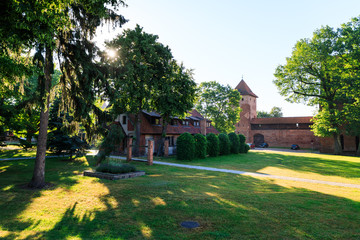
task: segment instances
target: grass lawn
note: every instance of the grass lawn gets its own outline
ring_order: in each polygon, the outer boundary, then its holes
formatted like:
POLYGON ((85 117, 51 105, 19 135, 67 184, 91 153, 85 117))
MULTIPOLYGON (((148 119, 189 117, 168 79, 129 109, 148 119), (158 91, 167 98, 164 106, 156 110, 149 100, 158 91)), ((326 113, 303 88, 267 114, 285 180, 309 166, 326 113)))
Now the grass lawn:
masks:
MULTIPOLYGON (((157 165, 149 166, 139 162, 134 162, 137 168, 146 172, 146 176, 131 179, 114 181, 104 180, 82 176, 82 172, 95 164, 92 157, 84 157, 73 162, 63 161, 59 158, 47 159, 46 179, 56 186, 39 191, 31 191, 20 187, 31 179, 34 160, 8 161, 0 161, 0 238, 9 239, 188 239, 360 239, 360 202, 360 189, 346 188, 281 180, 275 180, 223 173, 196 170, 157 165), (200 227, 192 230, 181 228, 180 223, 187 220, 199 221, 200 227)), ((251 152, 249 154, 186 162, 190 164, 255 171, 264 171, 270 167, 281 169, 285 172, 290 171, 300 174, 312 174, 359 182, 360 161, 356 158, 340 157, 324 155, 296 155, 277 153, 251 152)))
POLYGON ((28 157, 35 157, 36 155, 36 148, 32 148, 27 150, 22 149, 21 147, 15 146, 10 146, 6 147, 0 147, 0 159, 3 158, 9 158, 28 157))

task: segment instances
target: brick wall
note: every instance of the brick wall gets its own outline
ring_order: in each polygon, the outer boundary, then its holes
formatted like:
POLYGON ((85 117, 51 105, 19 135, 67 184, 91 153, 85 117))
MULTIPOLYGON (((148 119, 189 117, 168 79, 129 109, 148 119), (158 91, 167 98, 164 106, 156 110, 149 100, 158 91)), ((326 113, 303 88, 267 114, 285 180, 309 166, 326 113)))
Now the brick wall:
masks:
POLYGON ((310 148, 319 149, 320 145, 320 141, 318 137, 315 137, 313 133, 309 130, 295 129, 297 130, 254 130, 250 132, 251 137, 249 140, 253 141, 253 136, 256 134, 262 134, 264 137, 264 141, 269 144, 270 147, 283 147, 290 148, 292 144, 298 144, 302 148, 310 148))

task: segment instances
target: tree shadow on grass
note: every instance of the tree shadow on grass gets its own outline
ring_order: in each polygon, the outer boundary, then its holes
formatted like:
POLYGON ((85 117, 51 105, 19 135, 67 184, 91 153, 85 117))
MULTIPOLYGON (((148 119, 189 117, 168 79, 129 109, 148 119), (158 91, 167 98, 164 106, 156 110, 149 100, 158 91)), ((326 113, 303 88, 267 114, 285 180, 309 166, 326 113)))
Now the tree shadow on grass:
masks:
POLYGON ((286 188, 275 184, 270 180, 261 180, 246 176, 176 168, 161 166, 147 166, 136 163, 137 167, 147 172, 147 176, 132 179, 115 181, 99 180, 98 182, 106 186, 109 193, 99 198, 106 208, 98 210, 87 211, 81 214, 76 212, 82 207, 75 201, 66 211, 62 217, 51 230, 36 233, 27 239, 41 238, 48 239, 65 239, 71 237, 77 237, 81 239, 358 239, 360 235, 358 224, 360 220, 360 203, 348 199, 319 193, 300 188, 286 188), (200 222, 200 227, 192 230, 181 228, 180 223, 189 220, 200 222))
POLYGON ((25 229, 34 228, 40 223, 38 220, 26 219, 19 217, 32 203, 36 199, 42 196, 45 191, 52 191, 58 188, 69 188, 78 182, 74 177, 74 170, 78 171, 82 171, 88 167, 83 161, 63 162, 61 158, 52 158, 46 160, 46 174, 45 172, 46 181, 52 183, 52 187, 39 190, 26 189, 26 185, 31 180, 35 159, 8 161, 0 161, 0 207, 1 211, 0 218, 0 227, 2 231, 10 233, 5 237, 8 239, 14 239, 19 237, 19 233, 25 229))

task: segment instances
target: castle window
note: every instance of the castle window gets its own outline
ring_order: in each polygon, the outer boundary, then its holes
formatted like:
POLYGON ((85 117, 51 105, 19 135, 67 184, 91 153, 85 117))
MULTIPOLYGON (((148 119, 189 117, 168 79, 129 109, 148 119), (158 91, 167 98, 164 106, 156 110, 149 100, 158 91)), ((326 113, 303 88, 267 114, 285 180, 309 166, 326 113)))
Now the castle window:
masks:
POLYGON ((194 121, 194 126, 196 127, 200 126, 200 125, 199 121, 194 121))
POLYGON ((185 120, 183 120, 182 123, 182 125, 187 126, 189 126, 189 121, 185 120))
POLYGON ((242 98, 242 101, 244 101, 244 98, 242 98))
POLYGON ((125 124, 123 125, 127 124, 127 118, 128 117, 124 116, 122 118, 122 124, 125 124))

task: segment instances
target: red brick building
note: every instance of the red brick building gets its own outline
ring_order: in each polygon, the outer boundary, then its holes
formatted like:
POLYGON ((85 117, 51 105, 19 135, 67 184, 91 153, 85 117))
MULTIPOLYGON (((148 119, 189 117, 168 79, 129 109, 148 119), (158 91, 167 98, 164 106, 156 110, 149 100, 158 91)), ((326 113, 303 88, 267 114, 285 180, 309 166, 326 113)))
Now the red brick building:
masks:
MULTIPOLYGON (((209 133, 213 133, 218 134, 219 132, 211 125, 211 121, 204 118, 200 113, 193 109, 189 114, 189 116, 184 119, 174 117, 168 125, 167 130, 166 138, 169 142, 169 154, 174 154, 176 150, 176 141, 179 135, 186 132, 193 134, 200 133, 204 135, 209 133)), ((148 140, 154 140, 154 152, 156 152, 158 145, 159 140, 161 139, 162 125, 162 119, 160 115, 156 112, 152 112, 142 111, 140 115, 140 122, 141 120, 140 131, 141 135, 140 140, 140 145, 141 147, 140 152, 143 154, 147 152, 147 148, 148 140)), ((122 145, 120 148, 120 152, 124 152, 126 146, 127 138, 135 136, 134 125, 134 116, 130 114, 121 114, 115 121, 121 125, 125 135, 122 145)))
MULTIPOLYGON (((245 135, 248 143, 255 143, 257 146, 262 143, 265 142, 271 146, 288 148, 293 144, 297 144, 302 148, 309 148, 318 149, 324 153, 332 153, 334 149, 333 138, 327 137, 315 137, 310 127, 313 124, 311 120, 313 116, 303 117, 292 117, 270 118, 257 118, 256 107, 256 100, 258 96, 252 92, 243 79, 241 82, 234 88, 239 91, 242 97, 240 101, 240 106, 243 110, 240 114, 240 120, 236 125, 236 134, 240 133, 245 135)), ((344 151, 352 152, 356 151, 359 143, 359 138, 351 136, 341 135, 341 143, 344 151)))
POLYGON ((236 133, 244 134, 248 143, 253 143, 257 146, 262 143, 265 142, 272 146, 289 148, 293 144, 297 144, 302 148, 309 148, 320 149, 320 141, 318 137, 315 137, 312 131, 310 131, 311 121, 312 117, 292 117, 270 118, 257 118, 256 107, 256 101, 258 97, 257 95, 253 93, 243 79, 241 81, 236 88, 240 93, 242 97, 240 101, 240 106, 242 109, 240 116, 240 120, 236 125, 236 133))

